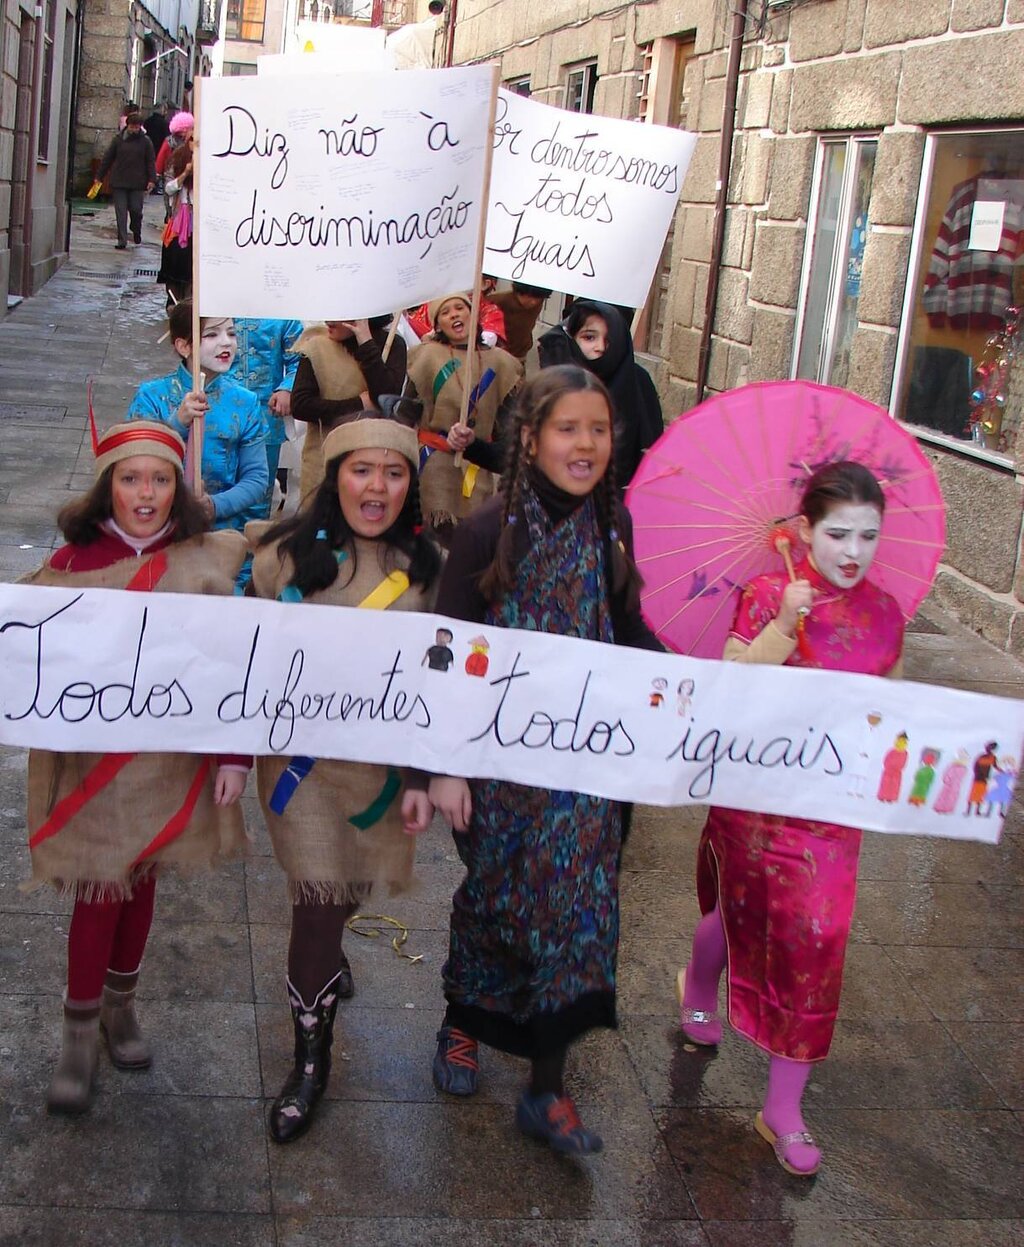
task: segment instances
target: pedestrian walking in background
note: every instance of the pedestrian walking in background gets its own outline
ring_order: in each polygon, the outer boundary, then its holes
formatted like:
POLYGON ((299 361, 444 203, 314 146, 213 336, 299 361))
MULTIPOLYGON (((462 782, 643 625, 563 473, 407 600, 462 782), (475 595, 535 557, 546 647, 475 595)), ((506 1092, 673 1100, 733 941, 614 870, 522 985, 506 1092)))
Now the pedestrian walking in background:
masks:
POLYGON ((193 168, 194 152, 191 130, 183 142, 175 148, 166 167, 169 175, 164 182, 165 198, 170 207, 162 238, 161 262, 156 281, 165 285, 167 308, 191 297, 193 274, 193 168))
MULTIPOLYGON (((251 758, 144 752, 135 754, 55 753, 32 749, 29 758, 27 817, 34 886, 48 884, 75 899, 69 931, 62 1049, 46 1099, 50 1111, 76 1115, 90 1108, 101 1030, 115 1068, 130 1070, 149 1068, 153 1055, 135 1014, 135 992, 153 914, 157 872, 170 865, 191 871, 215 865, 244 851, 246 839, 239 803, 251 758)), ((87 494, 63 507, 57 520, 66 541, 27 582, 40 585, 117 588, 141 591, 230 594, 246 551, 239 534, 208 534, 206 518, 181 478, 185 444, 175 432, 159 423, 137 422, 114 426, 99 440, 95 484, 87 494)))
POLYGON ((159 153, 163 143, 167 139, 169 132, 169 116, 174 110, 174 106, 166 102, 157 107, 156 105, 143 123, 143 127, 152 144, 155 153, 159 153))
POLYGON ((125 128, 110 143, 97 172, 97 180, 102 183, 108 175, 114 204, 117 234, 116 249, 127 249, 129 223, 134 243, 141 243, 144 198, 156 183, 155 153, 152 144, 143 129, 141 113, 133 112, 127 115, 125 128))
MULTIPOLYGON (((270 1112, 269 1133, 276 1143, 289 1143, 307 1130, 327 1084, 337 1001, 353 995, 352 974, 341 944, 346 922, 378 883, 392 890, 408 887, 412 874, 416 834, 426 829, 432 815, 423 774, 400 775, 396 768, 337 760, 270 756, 258 760, 259 795, 277 860, 287 874, 292 913, 287 982, 295 1035, 294 1066, 270 1112)), ((370 410, 346 417, 323 440, 325 468, 317 491, 304 511, 274 526, 250 525, 246 535, 256 541, 252 587, 261 598, 348 608, 432 611, 441 562, 439 551, 422 532, 417 483, 418 444, 415 429, 370 410)))
MULTIPOLYGON (((563 1083, 568 1044, 591 1028, 616 1026, 615 969, 618 939, 618 875, 621 840, 620 803, 579 793, 549 791, 502 781, 436 777, 429 787, 431 802, 449 821, 467 875, 453 898, 448 959, 443 970, 447 1010, 439 1035, 432 1073, 439 1090, 466 1096, 477 1090, 479 1042, 530 1060, 532 1074, 515 1113, 519 1129, 564 1153, 600 1151, 602 1139, 583 1125, 563 1083)), ((481 627, 512 627, 661 650, 639 613, 639 575, 629 552, 632 532, 613 477, 611 400, 601 382, 582 368, 545 369, 525 384, 517 405, 501 492, 456 528, 438 596, 437 612, 481 627)))
POLYGON ((612 396, 615 415, 615 461, 617 482, 622 490, 628 485, 639 464, 643 451, 653 444, 664 430, 663 415, 655 386, 646 370, 636 363, 629 325, 619 310, 610 304, 589 300, 576 300, 562 323, 542 335, 538 342, 541 368, 561 364, 574 364, 584 367, 602 380, 612 396))
MULTIPOLYGON (((677 980, 681 1031, 696 1045, 717 1046, 723 1032, 716 1008, 720 976, 726 970, 729 1021, 736 1030, 769 1054, 767 1095, 754 1123, 788 1173, 807 1177, 817 1171, 822 1156, 802 1117, 801 1099, 814 1065, 828 1055, 838 1008, 846 948, 854 905, 861 832, 851 827, 712 807, 698 849, 697 882, 702 917, 695 930, 690 961, 677 980)), ((859 463, 836 462, 809 478, 800 507, 799 536, 810 551, 791 582, 785 571, 760 575, 745 588, 723 656, 726 660, 828 669, 883 676, 901 675, 904 621, 897 601, 866 578, 876 551, 886 504, 875 476, 859 463)))

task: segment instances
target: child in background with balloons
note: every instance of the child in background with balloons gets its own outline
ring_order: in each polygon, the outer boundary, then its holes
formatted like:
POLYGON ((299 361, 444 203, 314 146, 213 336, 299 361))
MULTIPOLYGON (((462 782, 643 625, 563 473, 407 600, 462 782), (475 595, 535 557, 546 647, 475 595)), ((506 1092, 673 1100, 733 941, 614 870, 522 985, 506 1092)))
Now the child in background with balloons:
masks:
MULTIPOLYGON (((839 1001, 845 952, 853 910, 861 832, 851 827, 712 807, 698 849, 697 882, 702 917, 695 932, 689 964, 677 976, 681 1030, 693 1044, 717 1046, 723 1034, 716 1008, 720 976, 726 970, 730 1025, 769 1054, 767 1095, 754 1125, 788 1173, 807 1177, 819 1169, 821 1154, 803 1121, 800 1102, 814 1064, 829 1052, 839 1001)), ((725 660, 820 668, 883 676, 901 675, 904 622, 898 602, 867 579, 880 536, 886 501, 879 483, 862 464, 846 461, 824 466, 809 479, 800 505, 799 535, 809 552, 790 578, 785 571, 757 576, 744 590, 724 655, 725 660)))
MULTIPOLYGON (((518 1129, 564 1153, 591 1153, 602 1149, 601 1137, 584 1127, 562 1081, 568 1044, 595 1026, 615 1026, 615 967, 618 936, 618 861, 621 844, 620 803, 579 793, 538 789, 502 781, 436 777, 430 785, 431 802, 452 823, 457 849, 468 873, 453 900, 448 959, 442 972, 448 1005, 432 1069, 439 1090, 466 1096, 477 1090, 479 1041, 531 1061, 531 1077, 515 1112, 518 1129)), ((516 408, 500 493, 457 526, 437 601, 437 612, 478 625, 521 628, 661 650, 638 612, 639 575, 629 552, 629 518, 619 500, 612 460, 612 414, 608 392, 594 375, 576 366, 544 369, 523 388, 516 408)))

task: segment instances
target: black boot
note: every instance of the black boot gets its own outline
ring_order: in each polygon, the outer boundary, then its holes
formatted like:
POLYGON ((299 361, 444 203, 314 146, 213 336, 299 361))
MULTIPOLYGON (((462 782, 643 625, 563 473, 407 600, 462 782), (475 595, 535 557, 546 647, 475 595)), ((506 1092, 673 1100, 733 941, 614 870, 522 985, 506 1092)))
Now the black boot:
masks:
POLYGON ((312 1124, 316 1106, 325 1092, 330 1071, 333 1029, 339 994, 340 972, 319 993, 310 1007, 305 1004, 289 979, 287 985, 295 1032, 294 1066, 270 1111, 269 1132, 273 1141, 284 1144, 299 1138, 312 1124))

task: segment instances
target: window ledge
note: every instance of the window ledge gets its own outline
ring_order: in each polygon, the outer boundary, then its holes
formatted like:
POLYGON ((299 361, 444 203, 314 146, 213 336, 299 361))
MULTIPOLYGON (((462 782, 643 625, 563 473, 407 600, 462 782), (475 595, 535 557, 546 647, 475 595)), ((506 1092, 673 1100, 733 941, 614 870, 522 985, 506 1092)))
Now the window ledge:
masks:
POLYGON ((991 450, 972 442, 959 439, 924 427, 900 421, 901 425, 920 441, 951 451, 963 457, 970 458, 987 464, 999 470, 1012 473, 1016 473, 1016 463, 1010 456, 991 450))

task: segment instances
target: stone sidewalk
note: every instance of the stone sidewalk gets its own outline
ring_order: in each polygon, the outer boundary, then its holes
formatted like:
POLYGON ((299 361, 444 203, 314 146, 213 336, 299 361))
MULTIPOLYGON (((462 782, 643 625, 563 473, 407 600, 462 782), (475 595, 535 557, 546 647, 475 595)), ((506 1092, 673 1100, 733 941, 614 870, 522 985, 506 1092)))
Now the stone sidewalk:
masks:
MULTIPOLYGON (((586 1120, 605 1135, 606 1153, 583 1163, 559 1159, 515 1134, 511 1117, 523 1067, 486 1052, 482 1093, 466 1104, 436 1095, 428 1071, 442 1004, 439 982, 449 898, 459 874, 450 839, 437 826, 420 841, 417 892, 391 902, 388 912, 408 926, 415 965, 395 955, 387 939, 347 938, 358 994, 339 1014, 336 1063, 328 1100, 311 1135, 285 1150, 268 1143, 263 1119, 289 1065, 290 1029, 283 988, 288 912, 283 885, 251 794, 246 807, 256 846, 249 861, 195 880, 163 880, 141 991, 141 1013, 158 1051, 152 1071, 123 1075, 102 1062, 95 1110, 80 1122, 48 1118, 42 1103, 57 1043, 68 906, 45 891, 24 895, 24 756, 0 751, 0 1245, 310 1247, 314 1244, 404 1247, 699 1247, 1008 1247, 1024 1236, 1022 925, 1024 838, 1017 808, 999 848, 868 834, 840 1023, 832 1055, 811 1081, 807 1116, 825 1151, 825 1167, 813 1182, 786 1177, 750 1126, 762 1091, 765 1060, 735 1036, 712 1057, 682 1044, 674 1025, 673 981, 697 913, 692 874, 700 811, 640 810, 624 864, 619 1031, 591 1037, 572 1054, 572 1089, 586 1120)), ((0 579, 36 566, 56 540, 54 511, 91 479, 84 381, 93 374, 99 423, 114 423, 139 379, 169 370, 174 360, 162 333, 162 293, 147 275, 158 267, 157 226, 148 223, 142 247, 116 253, 110 210, 75 220, 72 261, 40 293, 0 322, 0 579)), ((937 613, 924 613, 908 641, 909 678, 1024 697, 1023 669, 937 613)))

